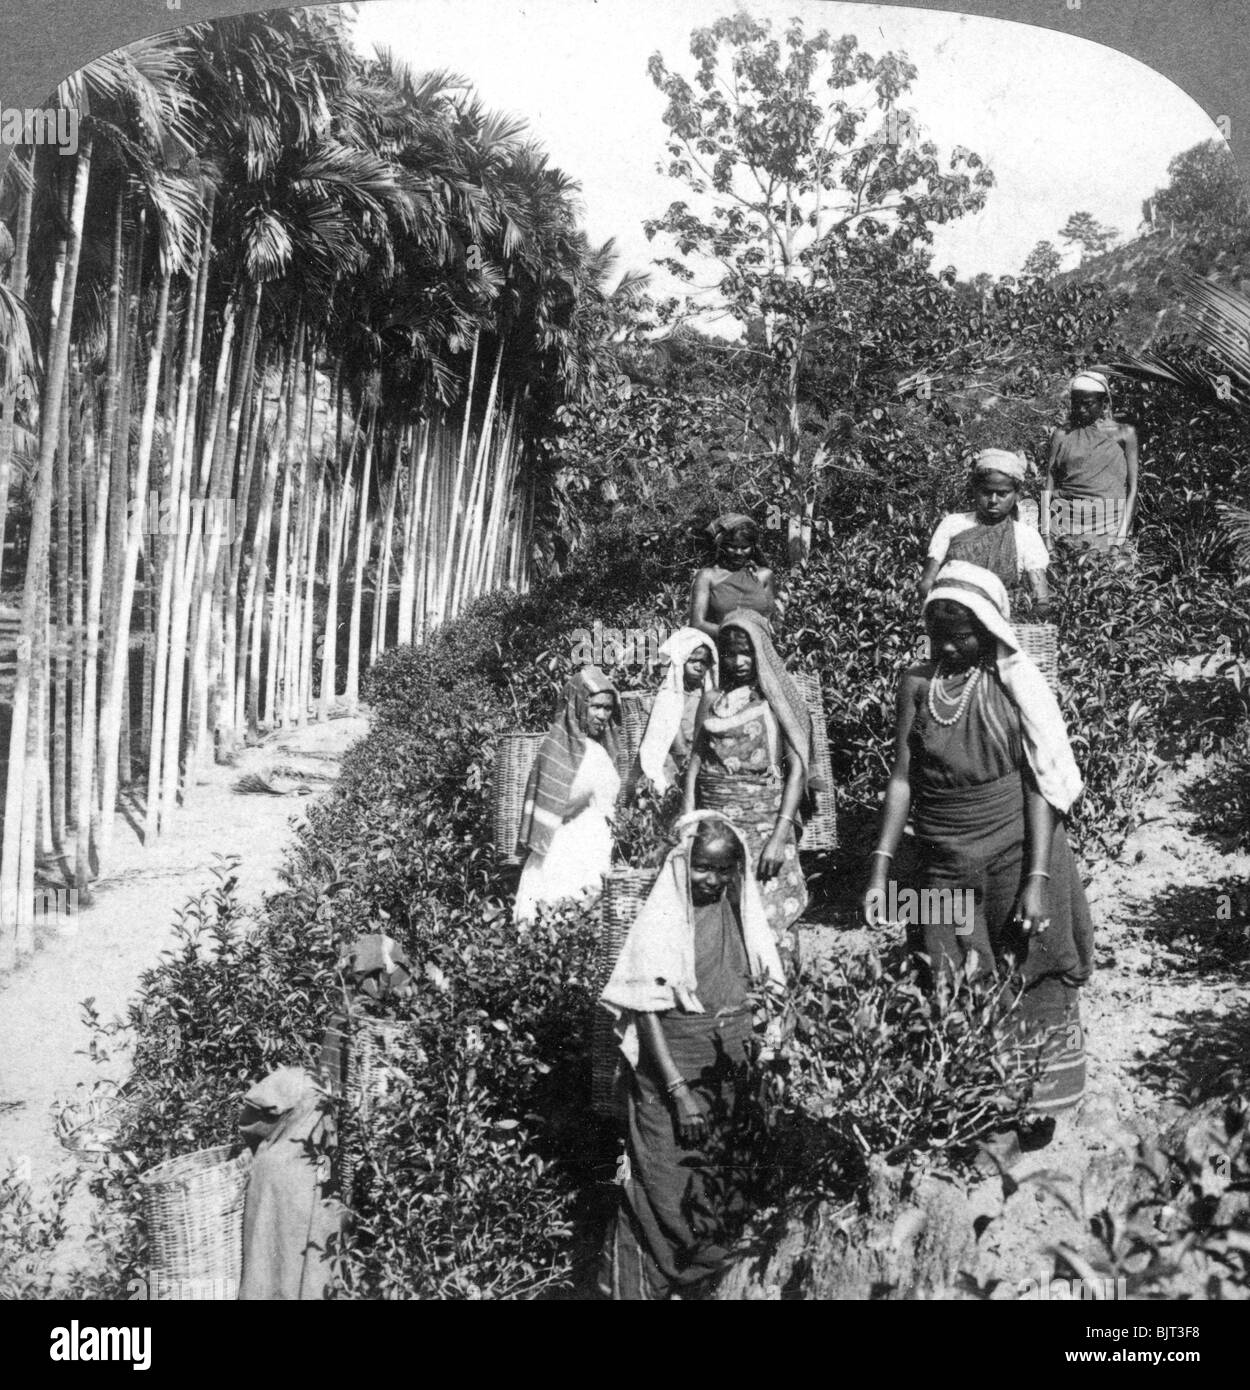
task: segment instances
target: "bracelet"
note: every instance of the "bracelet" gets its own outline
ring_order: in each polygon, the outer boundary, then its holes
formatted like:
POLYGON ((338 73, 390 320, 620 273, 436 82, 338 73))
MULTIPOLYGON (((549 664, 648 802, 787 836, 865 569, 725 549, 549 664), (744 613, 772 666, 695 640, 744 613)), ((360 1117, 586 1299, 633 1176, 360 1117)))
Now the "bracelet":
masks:
POLYGON ((1047 879, 1051 878, 1049 872, 1041 870, 1031 870, 1025 877, 1030 877, 1039 876, 1047 879))
POLYGON ((875 849, 871 852, 873 856, 880 856, 888 860, 892 860, 894 856, 892 852, 888 852, 881 849, 875 849))
POLYGON ((670 1095, 674 1094, 677 1090, 689 1085, 685 1078, 680 1077, 666 1087, 667 1093, 670 1095))
POLYGON ((783 814, 778 814, 777 820, 783 820, 788 821, 792 824, 796 824, 795 818, 791 816, 783 814))

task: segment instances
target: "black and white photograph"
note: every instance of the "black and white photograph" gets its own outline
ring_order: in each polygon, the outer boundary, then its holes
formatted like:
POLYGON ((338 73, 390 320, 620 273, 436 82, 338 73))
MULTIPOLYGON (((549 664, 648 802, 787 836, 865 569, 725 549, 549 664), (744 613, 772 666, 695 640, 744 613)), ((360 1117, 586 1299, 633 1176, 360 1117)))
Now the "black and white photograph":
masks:
POLYGON ((1082 0, 1056 0, 1051 27, 932 8, 793 0, 391 0, 213 14, 181 0, 29 102, 0 107, 0 1299, 67 1305, 39 1358, 174 1368, 149 1335, 157 1302, 761 1301, 1079 1303, 1084 1311, 1050 1327, 1045 1363, 1201 1361, 1194 1304, 1250 1298, 1250 209, 1237 113, 1211 111, 1175 77, 1082 32, 1082 0))

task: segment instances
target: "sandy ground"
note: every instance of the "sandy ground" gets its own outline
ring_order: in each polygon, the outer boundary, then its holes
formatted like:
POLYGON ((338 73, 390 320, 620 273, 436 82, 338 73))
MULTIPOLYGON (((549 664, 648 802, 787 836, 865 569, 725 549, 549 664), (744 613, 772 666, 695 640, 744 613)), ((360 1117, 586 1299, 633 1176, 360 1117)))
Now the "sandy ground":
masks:
POLYGON ((92 997, 102 1020, 122 1015, 142 973, 157 963, 160 952, 171 944, 175 915, 189 900, 213 885, 218 856, 237 856, 240 899, 253 902, 279 886, 278 875, 292 831, 310 800, 338 774, 338 758, 367 730, 367 718, 360 714, 275 734, 256 747, 241 750, 234 766, 211 765, 159 840, 146 848, 136 834, 132 816, 119 814, 108 872, 93 885, 94 901, 72 920, 69 931, 47 936, 32 959, 0 980, 0 1171, 9 1163, 39 1191, 59 1174, 73 1170, 78 1160, 57 1140, 54 1107, 105 1076, 124 1077, 125 1057, 117 1054, 103 1068, 87 1055, 88 1032, 82 1021, 81 1001, 92 997), (292 795, 242 794, 234 785, 245 774, 265 775, 292 795), (311 791, 294 793, 301 780, 311 791))

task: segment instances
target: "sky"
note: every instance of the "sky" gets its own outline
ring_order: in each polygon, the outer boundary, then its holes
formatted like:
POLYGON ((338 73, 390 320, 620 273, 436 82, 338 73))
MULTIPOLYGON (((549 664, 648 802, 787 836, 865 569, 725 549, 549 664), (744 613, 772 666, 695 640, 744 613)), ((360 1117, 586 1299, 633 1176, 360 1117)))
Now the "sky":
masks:
MULTIPOLYGON (((935 139, 943 156, 955 145, 969 146, 985 159, 997 177, 984 211, 935 230, 934 266, 954 264, 961 276, 1017 274, 1033 245, 1045 238, 1060 246, 1058 231, 1073 211, 1084 210, 1130 237, 1137 232, 1143 200, 1167 181, 1167 163, 1176 154, 1219 133, 1210 117, 1172 81, 1133 59, 1089 41, 1018 23, 890 6, 777 0, 397 0, 365 0, 355 22, 361 48, 386 47, 418 71, 446 67, 472 80, 486 105, 523 117, 556 164, 581 184, 586 230, 594 242, 615 239, 623 268, 652 271, 654 292, 677 292, 679 285, 650 261, 668 248, 648 241, 641 224, 686 194, 683 186, 655 170, 664 150, 663 99, 646 72, 647 59, 658 49, 669 68, 691 75, 690 31, 738 8, 772 19, 777 36, 794 15, 808 28, 855 34, 869 54, 903 49, 920 72, 904 104, 917 112, 923 137, 935 139)), ((1077 260, 1075 248, 1064 256, 1064 269, 1077 260)))

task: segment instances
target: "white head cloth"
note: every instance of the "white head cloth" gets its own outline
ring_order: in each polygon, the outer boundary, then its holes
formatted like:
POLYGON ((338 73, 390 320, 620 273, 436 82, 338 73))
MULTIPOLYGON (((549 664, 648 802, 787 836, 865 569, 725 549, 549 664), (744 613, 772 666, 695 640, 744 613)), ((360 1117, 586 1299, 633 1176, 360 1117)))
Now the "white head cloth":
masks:
POLYGON ((1020 714, 1026 754, 1041 794, 1059 814, 1066 814, 1083 789, 1082 779, 1076 764, 1057 699, 1033 661, 1022 650, 1008 617, 1009 609, 1006 591, 998 577, 984 568, 953 559, 940 570, 934 586, 925 600, 924 608, 944 599, 965 606, 998 642, 997 666, 1000 678, 1020 714))
POLYGON ((667 790, 670 780, 665 769, 665 762, 680 728, 685 705, 684 666, 692 653, 702 646, 710 652, 710 664, 704 678, 704 690, 712 689, 716 685, 718 656, 714 639, 696 628, 686 626, 674 631, 660 648, 660 655, 669 657, 669 663, 658 691, 639 748, 639 760, 643 773, 662 791, 667 790))
POLYGON ((974 459, 973 472, 977 473, 993 471, 1001 473, 1019 482, 1024 482, 1027 469, 1027 462, 1023 453, 997 448, 987 448, 979 452, 974 459))
POLYGON ((670 852, 649 895, 629 931, 600 1001, 617 1019, 621 1049, 632 1065, 638 1064, 639 1048, 632 1015, 639 1012, 664 1012, 677 1008, 687 1013, 704 1013, 696 991, 693 901, 690 894, 689 857, 699 824, 710 819, 726 827, 738 844, 741 863, 737 901, 750 972, 781 984, 784 976, 774 936, 769 926, 748 845, 734 826, 717 813, 697 810, 678 821, 682 839, 670 852))
POLYGON ((1073 376, 1069 384, 1069 392, 1077 391, 1102 393, 1110 396, 1108 378, 1102 372, 1092 371, 1083 371, 1073 376))

